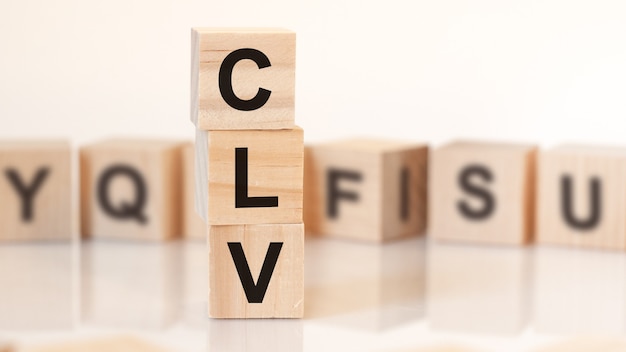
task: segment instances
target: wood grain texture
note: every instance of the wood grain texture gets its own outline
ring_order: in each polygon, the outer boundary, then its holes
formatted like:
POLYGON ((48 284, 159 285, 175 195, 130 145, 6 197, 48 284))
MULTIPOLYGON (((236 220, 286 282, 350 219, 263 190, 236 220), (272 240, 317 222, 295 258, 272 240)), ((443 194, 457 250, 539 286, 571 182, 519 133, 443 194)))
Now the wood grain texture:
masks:
POLYGON ((338 237, 371 241, 381 241, 418 234, 424 231, 426 224, 426 186, 428 155, 428 148, 425 144, 361 138, 321 144, 307 147, 305 154, 305 222, 308 231, 326 237, 338 237), (333 189, 337 192, 346 192, 356 194, 358 200, 351 200, 342 196, 338 198, 330 196, 333 189), (358 179, 352 179, 348 174, 359 175, 358 179), (330 208, 335 207, 334 216, 330 208), (402 185, 406 185, 406 193, 402 185), (337 177, 338 173, 345 173, 337 177))
POLYGON ((538 220, 537 241, 541 243, 604 249, 626 249, 626 222, 624 218, 626 211, 626 154, 626 148, 616 148, 593 146, 563 145, 541 153, 539 167, 539 185, 537 214, 538 220), (591 219, 592 213, 592 180, 596 178, 599 182, 599 210, 597 222, 592 226, 585 228, 579 228, 571 225, 566 219, 564 209, 563 177, 569 177, 571 199, 569 203, 570 215, 583 222, 591 219))
POLYGON ((534 230, 534 208, 536 147, 532 145, 525 145, 479 142, 453 142, 432 152, 429 176, 429 233, 434 239, 499 244, 521 245, 531 241, 534 230), (479 167, 488 170, 491 180, 472 174, 467 180, 473 187, 482 189, 490 194, 493 200, 493 209, 487 216, 477 219, 467 217, 460 211, 460 203, 464 204, 473 211, 479 211, 486 208, 486 199, 462 189, 461 182, 463 172, 474 167, 479 167))
POLYGON ((80 150, 81 172, 81 230, 83 237, 94 237, 142 240, 162 240, 174 238, 181 234, 182 180, 181 142, 176 141, 137 139, 111 139, 85 146, 80 150), (115 173, 107 183, 102 180, 106 172, 120 166, 134 170, 143 182, 146 196, 142 206, 138 184, 128 173, 115 173), (116 217, 103 206, 103 198, 97 194, 101 183, 107 184, 106 191, 110 206, 117 213, 122 213, 126 207, 132 215, 116 217))
POLYGON ((295 107, 295 69, 296 37, 295 33, 284 29, 260 28, 193 28, 192 32, 191 95, 191 119, 199 129, 208 130, 273 129, 289 129, 294 127, 295 107), (238 62, 233 69, 232 80, 233 91, 238 98, 244 100, 252 99, 261 87, 272 92, 269 99, 263 106, 255 110, 244 111, 233 108, 225 101, 220 92, 218 75, 224 59, 235 50, 248 48, 260 51, 269 59, 271 66, 260 69, 254 61, 246 59, 238 62))
POLYGON ((35 140, 31 141, 0 141, 0 199, 0 241, 6 240, 13 241, 36 240, 68 240, 72 238, 73 228, 72 229, 71 154, 70 145, 68 141, 35 140), (32 191, 30 198, 32 203, 27 214, 24 213, 25 199, 18 190, 19 189, 32 191), (41 182, 37 184, 38 174, 41 182))
POLYGON ((211 226, 209 232, 209 316, 215 318, 299 318, 303 317, 304 297, 304 224, 282 224, 211 226), (228 245, 229 242, 241 243, 253 280, 257 283, 271 241, 283 243, 270 281, 262 303, 249 303, 244 290, 228 245))
POLYGON ((18 350, 20 352, 86 352, 84 351, 95 352, 165 352, 170 350, 149 343, 137 338, 121 336, 119 337, 99 338, 87 339, 79 341, 60 343, 23 348, 18 350))
POLYGON ((223 225, 277 223, 302 223, 303 175, 303 131, 298 127, 292 130, 207 131, 198 131, 196 143, 196 150, 198 161, 198 175, 201 185, 197 187, 197 208, 200 214, 205 216, 209 225, 223 225), (235 148, 248 148, 248 197, 278 197, 278 207, 254 208, 236 208, 235 199, 235 148))
POLYGON ((183 199, 183 236, 187 238, 205 240, 208 232, 207 226, 198 214, 195 209, 195 155, 193 143, 185 143, 182 150, 183 166, 183 199))

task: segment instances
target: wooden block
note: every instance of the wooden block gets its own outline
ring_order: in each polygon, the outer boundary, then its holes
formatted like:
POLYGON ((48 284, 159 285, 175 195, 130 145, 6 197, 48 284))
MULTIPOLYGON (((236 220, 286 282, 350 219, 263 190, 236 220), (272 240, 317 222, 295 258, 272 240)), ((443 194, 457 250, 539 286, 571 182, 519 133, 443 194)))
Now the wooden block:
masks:
POLYGON ((94 352, 109 352, 113 351, 120 352, 165 352, 170 350, 155 345, 134 337, 121 336, 117 337, 95 338, 62 343, 57 343, 45 345, 24 348, 19 351, 26 352, 83 352, 87 351, 94 352))
POLYGON ((183 236, 187 238, 196 239, 205 241, 208 230, 207 226, 199 215, 195 210, 195 155, 193 143, 186 143, 183 147, 183 180, 184 186, 183 199, 183 236))
POLYGON ((192 32, 191 111, 191 119, 198 129, 210 130, 275 129, 290 129, 294 127, 295 105, 295 53, 296 37, 295 33, 284 29, 258 28, 193 28, 192 32))
POLYGON ((197 193, 197 210, 210 225, 258 224, 269 223, 302 223, 303 175, 303 131, 299 127, 292 130, 209 131, 197 130, 196 153, 198 169, 197 193))
POLYGON ((430 171, 429 208, 429 233, 435 239, 500 244, 520 245, 530 242, 534 228, 534 215, 535 169, 536 147, 531 145, 470 142, 454 142, 433 151, 430 171))
POLYGON ((72 238, 71 202, 71 157, 70 144, 66 141, 42 141, 0 141, 0 170, 2 174, 0 178, 0 240, 20 241, 25 240, 68 240, 72 238))
POLYGON ((613 148, 594 146, 564 145, 541 153, 539 167, 538 216, 537 240, 541 243, 593 248, 626 250, 626 222, 623 218, 626 214, 626 154, 626 148, 613 148))
POLYGON ((84 236, 107 238, 118 238, 138 240, 164 240, 179 236, 181 232, 182 182, 181 143, 172 141, 132 139, 111 139, 83 147, 80 152, 81 172, 81 202, 82 218, 81 231, 84 236))
POLYGON ((299 318, 303 316, 304 236, 304 224, 273 224, 251 225, 215 226, 209 227, 209 316, 215 318, 299 318))
POLYGON ((347 238, 372 241, 382 241, 421 233, 425 229, 426 206, 426 184, 428 149, 427 145, 386 140, 366 139, 352 139, 307 147, 305 154, 305 221, 308 231, 322 236, 347 238))

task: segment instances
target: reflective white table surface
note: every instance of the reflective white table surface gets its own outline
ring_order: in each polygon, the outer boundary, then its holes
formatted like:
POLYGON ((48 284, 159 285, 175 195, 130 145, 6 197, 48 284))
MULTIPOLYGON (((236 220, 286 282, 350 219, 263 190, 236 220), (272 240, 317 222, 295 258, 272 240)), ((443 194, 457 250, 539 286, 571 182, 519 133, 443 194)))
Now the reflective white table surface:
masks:
POLYGON ((211 320, 206 315, 207 278, 206 243, 186 241, 163 243, 134 243, 103 241, 87 241, 80 244, 0 244, 0 339, 26 347, 53 342, 116 335, 132 335, 177 351, 414 351, 426 347, 451 345, 489 351, 527 351, 576 336, 594 335, 626 341, 626 253, 532 246, 523 248, 432 243, 423 237, 402 240, 380 245, 309 237, 306 242, 305 275, 305 318, 292 320, 211 320))

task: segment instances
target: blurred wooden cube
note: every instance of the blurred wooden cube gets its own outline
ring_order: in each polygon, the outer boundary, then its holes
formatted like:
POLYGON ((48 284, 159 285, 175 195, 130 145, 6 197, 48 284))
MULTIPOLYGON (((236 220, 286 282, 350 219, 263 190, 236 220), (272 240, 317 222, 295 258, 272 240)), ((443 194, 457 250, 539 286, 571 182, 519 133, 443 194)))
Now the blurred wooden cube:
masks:
POLYGON ((0 183, 0 196, 2 200, 0 207, 0 240, 20 241, 25 240, 68 240, 72 238, 72 221, 71 206, 72 202, 71 181, 71 154, 70 145, 68 141, 36 140, 32 141, 0 141, 0 169, 2 173, 0 183))
POLYGON ((539 167, 538 215, 537 241, 541 243, 605 249, 626 249, 626 148, 615 148, 594 146, 564 145, 541 153, 539 167))
POLYGON ((301 318, 303 314, 304 288, 304 224, 278 224, 211 226, 209 232, 209 316, 215 318, 301 318))
POLYGON ((197 183, 197 209, 199 214, 204 217, 208 224, 213 225, 255 224, 270 223, 302 223, 303 175, 303 131, 299 127, 291 130, 197 131, 196 152, 199 179, 197 183))
POLYGON ((183 236, 191 239, 206 240, 208 230, 207 226, 195 209, 195 153, 193 143, 185 143, 183 147, 183 185, 184 189, 183 196, 183 236))
POLYGON ((532 145, 477 142, 455 142, 444 146, 434 151, 431 158, 429 200, 429 233, 434 239, 500 244, 520 245, 530 242, 534 228, 534 206, 536 147, 532 145))
POLYGON ((296 36, 294 32, 283 29, 261 28, 193 28, 192 33, 192 52, 191 119, 199 129, 209 130, 289 129, 294 127, 295 105, 295 58, 296 36))
POLYGON ((80 150, 81 176, 81 202, 82 218, 81 231, 83 236, 106 238, 117 238, 137 240, 167 240, 181 235, 182 181, 181 143, 173 141, 134 139, 111 139, 85 146, 80 150))
POLYGON ((426 186, 428 150, 428 145, 387 140, 367 139, 352 139, 307 147, 305 155, 305 223, 309 232, 328 237, 339 237, 371 241, 382 241, 421 233, 425 229, 426 207, 426 186))
POLYGON ((18 350, 22 352, 82 352, 86 351, 95 352, 128 351, 139 352, 166 352, 171 350, 153 344, 140 339, 128 336, 116 336, 116 337, 84 339, 68 342, 62 342, 25 348, 18 350))

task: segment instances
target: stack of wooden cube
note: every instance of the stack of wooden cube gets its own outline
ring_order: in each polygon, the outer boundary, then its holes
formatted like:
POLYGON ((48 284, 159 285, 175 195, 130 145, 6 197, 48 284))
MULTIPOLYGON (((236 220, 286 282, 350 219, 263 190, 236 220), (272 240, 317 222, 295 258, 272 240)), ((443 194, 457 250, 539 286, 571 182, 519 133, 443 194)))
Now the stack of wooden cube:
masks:
POLYGON ((297 318, 303 315, 303 282, 304 226, 302 220, 303 176, 303 130, 294 125, 295 107, 295 33, 281 29, 231 29, 197 28, 192 30, 191 118, 196 127, 196 209, 208 225, 209 269, 209 316, 216 318, 297 318))

